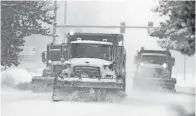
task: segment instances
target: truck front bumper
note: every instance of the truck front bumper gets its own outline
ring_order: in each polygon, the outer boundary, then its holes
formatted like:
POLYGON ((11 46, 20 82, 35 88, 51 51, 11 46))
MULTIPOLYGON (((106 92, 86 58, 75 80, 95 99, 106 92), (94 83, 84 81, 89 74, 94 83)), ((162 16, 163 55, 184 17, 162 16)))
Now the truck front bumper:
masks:
POLYGON ((122 90, 124 86, 124 82, 122 80, 118 80, 118 81, 115 79, 99 79, 101 80, 96 79, 82 78, 83 79, 75 78, 66 78, 62 79, 58 79, 54 81, 54 86, 58 88, 64 88, 68 87, 73 88, 90 88, 105 89, 117 89, 122 90))

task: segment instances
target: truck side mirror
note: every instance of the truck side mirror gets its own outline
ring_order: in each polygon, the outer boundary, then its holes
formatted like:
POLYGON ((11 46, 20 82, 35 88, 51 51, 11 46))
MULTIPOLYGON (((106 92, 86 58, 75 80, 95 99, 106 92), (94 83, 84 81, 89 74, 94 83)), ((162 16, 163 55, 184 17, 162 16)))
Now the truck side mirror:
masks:
POLYGON ((174 59, 172 56, 171 61, 172 66, 176 65, 175 64, 175 57, 174 59))
POLYGON ((42 52, 42 62, 45 63, 47 59, 46 58, 46 52, 42 52))

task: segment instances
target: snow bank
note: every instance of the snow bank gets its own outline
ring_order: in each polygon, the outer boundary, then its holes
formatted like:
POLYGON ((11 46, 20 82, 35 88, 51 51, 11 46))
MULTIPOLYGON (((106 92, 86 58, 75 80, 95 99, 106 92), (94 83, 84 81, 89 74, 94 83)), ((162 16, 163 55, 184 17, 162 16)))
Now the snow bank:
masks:
POLYGON ((27 70, 19 68, 12 68, 5 71, 2 71, 1 74, 1 83, 2 87, 15 87, 23 83, 23 84, 26 83, 31 82, 32 76, 27 70))
POLYGON ((184 87, 195 88, 196 87, 195 83, 195 79, 193 78, 189 78, 185 80, 179 78, 178 77, 176 86, 184 87))

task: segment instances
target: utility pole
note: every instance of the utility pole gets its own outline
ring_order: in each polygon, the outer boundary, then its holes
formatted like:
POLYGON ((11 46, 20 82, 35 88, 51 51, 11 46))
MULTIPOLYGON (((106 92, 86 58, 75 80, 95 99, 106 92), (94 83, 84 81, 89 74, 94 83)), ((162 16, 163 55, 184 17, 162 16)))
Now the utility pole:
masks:
POLYGON ((65 10, 64 17, 64 25, 66 25, 66 20, 67 16, 66 18, 67 14, 66 16, 67 12, 67 0, 65 0, 65 7, 64 5, 65 9, 64 12, 65 10))
POLYGON ((184 56, 184 82, 186 79, 186 56, 184 56))
POLYGON ((57 0, 54 0, 54 17, 53 30, 53 42, 51 43, 55 44, 56 40, 56 30, 57 22, 56 23, 57 16, 57 0))
MULTIPOLYGON (((67 21, 67 2, 69 1, 65 0, 64 3, 64 25, 66 25, 67 21)), ((63 43, 67 43, 67 33, 65 33, 65 36, 63 40, 63 43)))

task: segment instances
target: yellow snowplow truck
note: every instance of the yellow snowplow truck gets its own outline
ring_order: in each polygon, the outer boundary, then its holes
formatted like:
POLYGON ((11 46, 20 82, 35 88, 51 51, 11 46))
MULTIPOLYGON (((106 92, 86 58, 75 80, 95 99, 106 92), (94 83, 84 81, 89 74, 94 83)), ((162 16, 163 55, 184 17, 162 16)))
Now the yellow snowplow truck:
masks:
POLYGON ((176 81, 176 79, 171 77, 172 73, 172 68, 174 65, 175 60, 171 55, 171 53, 167 50, 163 51, 155 50, 145 50, 144 48, 140 48, 142 49, 137 53, 137 56, 135 56, 135 63, 137 66, 134 78, 133 79, 133 88, 136 89, 145 90, 143 89, 153 90, 164 91, 174 92, 176 91, 175 87, 176 81))
POLYGON ((62 63, 64 60, 63 56, 64 57, 66 57, 66 53, 67 45, 65 44, 59 44, 55 45, 51 43, 47 45, 47 51, 44 51, 42 54, 42 62, 45 63, 46 63, 46 67, 43 71, 43 75, 41 76, 36 76, 32 78, 31 86, 31 90, 34 92, 41 92, 52 91, 53 87, 53 81, 55 77, 62 68, 62 63))
POLYGON ((73 100, 75 98, 80 100, 83 98, 87 98, 91 96, 96 95, 91 99, 101 100, 105 100, 106 94, 111 92, 110 96, 111 94, 123 93, 122 97, 125 92, 126 76, 125 62, 126 58, 126 54, 125 49, 123 43, 124 42, 123 35, 119 34, 114 34, 92 33, 68 33, 68 59, 64 63, 64 70, 60 73, 58 75, 54 80, 53 92, 52 99, 54 101, 59 101, 67 98, 69 99, 73 100), (72 96, 73 94, 74 98, 69 98, 68 97, 72 96))

